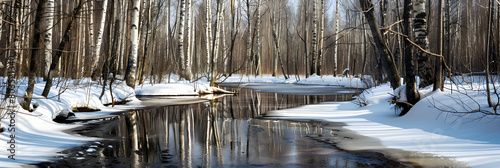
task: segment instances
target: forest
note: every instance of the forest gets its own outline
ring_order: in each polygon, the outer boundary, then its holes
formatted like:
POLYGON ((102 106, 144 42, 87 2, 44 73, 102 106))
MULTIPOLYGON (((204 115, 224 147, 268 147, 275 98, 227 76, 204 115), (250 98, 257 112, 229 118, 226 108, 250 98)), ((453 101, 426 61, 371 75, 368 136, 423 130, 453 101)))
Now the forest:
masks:
MULTIPOLYGON (((7 84, 14 84, 14 80, 30 80, 24 102, 30 102, 34 83, 41 76, 46 83, 46 87, 42 95, 46 97, 54 78, 77 79, 90 77, 106 85, 107 79, 126 81, 129 86, 142 85, 146 79, 153 83, 161 83, 169 74, 177 74, 188 81, 209 80, 213 85, 216 80, 234 74, 240 74, 258 76, 264 74, 298 79, 312 75, 351 75, 359 77, 369 75, 378 83, 389 81, 394 89, 400 86, 400 77, 404 78, 404 83, 415 83, 415 75, 420 77, 420 88, 433 84, 435 88, 442 89, 442 80, 455 75, 472 74, 497 75, 500 65, 500 13, 498 0, 473 0, 469 1, 435 0, 376 1, 366 0, 313 0, 156 0, 152 1, 138 0, 3 0, 0 4, 0 58, 4 66, 2 75, 8 77, 7 84)), ((414 93, 413 100, 408 99, 412 105, 418 96, 414 93)), ((6 89, 7 96, 13 91, 6 89)))
POLYGON ((381 167, 497 167, 500 162, 499 112, 500 108, 500 0, 0 0, 0 142, 0 167, 106 167, 381 167))

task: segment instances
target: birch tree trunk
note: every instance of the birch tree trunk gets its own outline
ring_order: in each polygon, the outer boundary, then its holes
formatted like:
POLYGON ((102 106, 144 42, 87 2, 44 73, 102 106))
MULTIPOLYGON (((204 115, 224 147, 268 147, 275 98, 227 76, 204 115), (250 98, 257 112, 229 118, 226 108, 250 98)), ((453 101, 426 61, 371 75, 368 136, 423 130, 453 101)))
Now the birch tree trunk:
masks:
MULTIPOLYGON (((423 49, 428 51, 429 49, 428 32, 427 27, 427 23, 426 16, 427 18, 426 9, 426 0, 414 0, 414 8, 413 8, 415 20, 414 21, 415 43, 423 49)), ((433 82, 433 78, 432 67, 430 61, 429 55, 423 51, 417 50, 416 53, 418 72, 421 81, 419 86, 422 88, 431 85, 433 82)))
MULTIPOLYGON (((272 31, 270 32, 273 37, 273 39, 274 43, 278 42, 279 43, 279 39, 277 42, 274 36, 276 32, 276 28, 275 24, 277 24, 276 21, 276 13, 278 9, 277 8, 277 3, 281 2, 280 1, 280 0, 273 2, 272 16, 269 17, 273 18, 269 20, 271 20, 271 27, 272 31)), ((279 48, 276 48, 275 44, 274 47, 274 64, 272 76, 275 77, 276 77, 276 73, 278 65, 278 52, 279 48)), ((278 33, 279 35, 279 31, 278 29, 278 33)), ((279 44, 277 45, 279 46, 279 44)))
POLYGON ((210 73, 211 53, 211 46, 210 44, 212 40, 211 37, 212 15, 211 17, 211 0, 206 0, 206 8, 207 12, 206 21, 206 39, 207 65, 207 72, 210 73))
POLYGON ((5 97, 4 100, 10 99, 9 100, 9 104, 16 102, 15 93, 16 78, 15 77, 16 69, 15 64, 16 66, 16 58, 19 56, 20 52, 20 43, 21 45, 20 38, 20 29, 19 31, 20 23, 20 19, 18 16, 21 12, 21 0, 16 0, 11 3, 15 3, 13 5, 13 9, 11 17, 14 17, 14 19, 11 19, 12 23, 10 26, 14 30, 13 33, 14 37, 13 41, 14 43, 14 47, 13 52, 10 53, 8 57, 7 70, 8 76, 8 80, 5 97))
POLYGON ((191 22, 190 20, 191 28, 191 32, 189 36, 190 40, 189 41, 191 47, 190 48, 190 53, 192 53, 188 55, 189 57, 188 61, 188 66, 187 68, 189 73, 188 75, 190 79, 192 79, 194 74, 193 73, 194 70, 193 67, 195 63, 195 59, 196 61, 198 57, 195 56, 195 51, 197 46, 195 45, 196 33, 196 27, 195 23, 196 23, 194 12, 195 9, 194 6, 193 0, 190 0, 191 4, 190 6, 191 22))
POLYGON ((190 80, 192 76, 191 65, 191 58, 192 54, 191 49, 193 46, 191 46, 192 34, 192 21, 193 23, 192 16, 193 7, 192 4, 192 0, 187 0, 187 10, 189 11, 186 11, 187 15, 186 19, 188 20, 186 21, 187 27, 187 39, 186 58, 185 64, 186 78, 188 80, 190 80))
POLYGON ((490 56, 493 55, 491 51, 492 48, 491 47, 493 40, 492 41, 493 31, 492 29, 493 25, 493 14, 494 16, 493 8, 494 8, 492 0, 489 0, 488 7, 489 12, 488 17, 488 22, 487 20, 488 26, 487 38, 486 47, 486 61, 485 66, 486 77, 485 75, 486 80, 486 84, 487 100, 489 107, 494 107, 495 109, 493 101, 491 97, 490 84, 490 64, 491 66, 490 60, 490 56))
POLYGON ((322 59, 324 52, 323 53, 324 41, 324 36, 325 18, 325 0, 320 0, 320 25, 319 30, 320 28, 319 35, 319 44, 317 69, 316 68, 317 75, 321 76, 322 59))
POLYGON ((317 44, 317 10, 316 12, 317 6, 317 0, 313 0, 313 18, 312 22, 313 26, 312 31, 312 48, 311 63, 310 72, 311 70, 311 75, 316 73, 316 58, 318 45, 317 44))
POLYGON ((45 32, 44 35, 44 56, 44 77, 46 81, 48 76, 48 71, 49 71, 52 58, 52 35, 54 15, 54 0, 47 0, 43 9, 44 10, 43 12, 44 16, 42 17, 44 25, 45 32))
POLYGON ((54 71, 59 62, 59 60, 64 50, 70 39, 69 35, 73 27, 73 23, 80 13, 81 7, 82 9, 83 0, 80 0, 77 7, 74 10, 70 19, 63 35, 63 37, 52 60, 49 71, 47 81, 43 90, 42 95, 43 96, 47 98, 48 95, 52 86, 53 76, 54 71))
POLYGON ((251 51, 252 49, 252 31, 251 24, 252 26, 251 19, 250 4, 250 0, 246 0, 247 14, 247 31, 248 31, 246 48, 247 56, 248 63, 251 65, 247 67, 247 71, 250 71, 251 74, 254 71, 252 70, 253 64, 253 59, 251 51), (248 70, 249 69, 251 70, 248 70))
POLYGON ((256 77, 258 75, 260 75, 260 65, 261 55, 260 53, 261 49, 260 34, 260 30, 261 14, 260 9, 261 1, 259 0, 257 2, 257 18, 256 35, 257 37, 256 41, 257 49, 255 53, 255 68, 256 68, 255 73, 256 77))
POLYGON ((126 83, 129 87, 135 88, 135 86, 136 78, 135 80, 137 65, 137 60, 139 40, 138 25, 139 27, 139 18, 140 4, 139 0, 133 0, 132 15, 131 21, 130 48, 128 59, 128 62, 125 75, 126 83))
POLYGON ((400 76, 394 61, 393 57, 390 53, 386 44, 384 41, 374 14, 373 3, 369 0, 359 0, 362 9, 368 23, 370 27, 376 46, 378 50, 381 61, 389 79, 392 88, 395 89, 399 87, 401 83, 400 80, 400 76))
MULTIPOLYGON (((4 11, 5 11, 4 8, 6 5, 3 4, 5 3, 0 3, 0 35, 0 39, 2 39, 2 36, 4 28, 5 27, 1 26, 2 24, 3 26, 4 11)), ((0 65, 3 66, 3 64, 4 63, 0 62, 0 65)))
POLYGON ((90 66, 91 70, 90 72, 91 74, 92 75, 94 59, 95 49, 94 31, 93 11, 94 9, 93 0, 89 0, 87 1, 88 5, 89 25, 89 47, 91 54, 91 62, 90 66))
POLYGON ((99 60, 101 55, 101 48, 103 36, 104 28, 106 20, 106 15, 107 11, 108 0, 103 0, 103 9, 101 17, 101 22, 99 26, 97 37, 97 41, 95 49, 92 52, 93 55, 91 60, 92 60, 91 68, 90 72, 92 73, 92 78, 95 78, 96 72, 95 72, 98 67, 99 60))
POLYGON ((179 38, 178 51, 179 57, 181 61, 181 67, 180 69, 181 79, 183 76, 186 80, 187 78, 185 74, 186 74, 185 64, 184 45, 184 19, 185 11, 186 7, 185 0, 180 0, 179 3, 180 3, 179 22, 179 29, 178 40, 179 38))
POLYGON ((226 19, 225 14, 226 16, 226 11, 224 8, 221 13, 221 18, 220 22, 221 22, 220 26, 221 30, 221 34, 220 37, 222 41, 221 44, 222 53, 221 58, 224 62, 224 65, 222 69, 222 73, 225 73, 226 71, 227 62, 226 55, 227 55, 226 51, 226 19))
POLYGON ((224 1, 223 0, 219 0, 219 6, 217 12, 217 27, 215 32, 216 34, 214 38, 216 40, 214 46, 215 44, 214 50, 215 54, 214 55, 214 63, 213 61, 214 67, 214 75, 216 76, 218 75, 220 70, 218 69, 219 59, 219 52, 221 47, 220 46, 223 41, 224 35, 224 19, 223 10, 224 12, 223 5, 224 1))
POLYGON ((339 4, 339 0, 336 0, 336 4, 335 15, 336 20, 334 28, 335 35, 334 54, 334 67, 333 76, 336 77, 337 73, 337 64, 338 44, 339 28, 340 16, 338 11, 339 7, 338 9, 339 4))

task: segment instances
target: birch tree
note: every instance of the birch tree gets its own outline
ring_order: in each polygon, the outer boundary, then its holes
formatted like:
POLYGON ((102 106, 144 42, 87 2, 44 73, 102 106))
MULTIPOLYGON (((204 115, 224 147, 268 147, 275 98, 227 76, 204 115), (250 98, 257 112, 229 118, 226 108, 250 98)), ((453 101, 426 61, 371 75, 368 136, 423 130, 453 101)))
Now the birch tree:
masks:
POLYGON ((257 9, 257 14, 256 19, 257 19, 256 23, 257 25, 255 29, 256 29, 256 43, 257 47, 254 58, 255 58, 255 76, 260 75, 260 70, 261 52, 261 43, 260 39, 261 17, 260 4, 261 6, 261 0, 258 0, 257 2, 256 11, 257 9))
POLYGON ((192 24, 193 20, 192 19, 193 15, 192 10, 193 12, 192 0, 187 0, 187 7, 188 11, 186 11, 187 15, 186 19, 187 29, 187 39, 186 58, 185 65, 186 75, 186 79, 190 80, 192 76, 191 63, 191 57, 193 53, 191 52, 191 48, 193 48, 195 47, 191 45, 192 35, 192 28, 193 28, 192 24))
POLYGON ((138 30, 139 22, 140 0, 133 0, 132 14, 131 23, 130 44, 130 49, 128 58, 128 62, 125 75, 126 84, 130 87, 135 88, 135 86, 136 78, 135 80, 137 66, 137 62, 139 39, 139 35, 138 30))
POLYGON ((5 97, 4 101, 5 100, 10 99, 10 103, 14 103, 11 101, 15 101, 15 90, 16 80, 15 76, 16 70, 15 63, 16 65, 16 59, 20 53, 20 33, 20 20, 18 16, 21 12, 21 7, 22 5, 21 0, 16 0, 14 1, 13 2, 13 10, 11 14, 12 14, 13 20, 11 17, 11 20, 12 24, 10 25, 13 30, 14 39, 13 40, 14 44, 14 48, 13 50, 8 57, 7 68, 8 75, 8 79, 5 97))
POLYGON ((92 61, 90 73, 91 72, 92 74, 93 79, 97 73, 95 72, 98 67, 98 63, 100 58, 101 52, 101 48, 103 36, 104 28, 106 21, 106 15, 107 11, 108 0, 103 0, 103 6, 100 25, 99 26, 97 37, 97 40, 95 50, 92 50, 92 61))
POLYGON ((178 48, 178 53, 181 63, 180 65, 181 77, 183 77, 186 79, 187 79, 185 65, 186 65, 185 61, 184 48, 184 19, 185 11, 186 7, 185 0, 180 0, 179 3, 180 3, 179 22, 179 32, 178 37, 179 41, 178 48))
POLYGON ((316 12, 317 6, 317 0, 313 0, 313 12, 312 10, 313 15, 312 26, 313 24, 312 33, 312 47, 311 62, 311 66, 310 68, 311 74, 315 74, 316 72, 316 63, 317 47, 318 49, 317 42, 317 10, 316 12))
POLYGON ((88 5, 89 25, 89 48, 91 53, 91 62, 90 66, 91 68, 90 72, 91 74, 94 68, 93 64, 94 64, 95 43, 94 38, 94 26, 93 15, 94 5, 93 0, 89 0, 87 1, 88 5))
POLYGON ((43 10, 44 15, 42 19, 43 19, 43 23, 45 24, 44 33, 45 31, 44 40, 44 59, 45 57, 44 64, 44 78, 47 79, 48 75, 48 71, 49 71, 52 58, 52 31, 54 16, 54 0, 49 0, 45 3, 43 10))
POLYGON ((211 44, 210 46, 211 40, 211 31, 212 21, 211 16, 212 18, 211 9, 211 0, 206 0, 206 21, 206 42, 207 66, 207 72, 210 73, 211 58, 211 44))
POLYGON ((334 64, 333 76, 336 77, 337 73, 337 63, 338 45, 338 39, 340 20, 340 16, 338 10, 339 10, 338 5, 339 7, 339 0, 336 0, 335 17, 336 19, 334 29, 335 35, 334 33, 335 38, 334 47, 334 64))
POLYGON ((70 39, 70 33, 73 27, 73 23, 80 13, 82 7, 83 1, 84 0, 80 0, 78 3, 76 8, 74 9, 71 17, 64 32, 63 37, 60 43, 54 56, 53 58, 52 56, 52 61, 50 67, 46 84, 42 93, 42 96, 47 97, 49 93, 52 86, 52 84, 54 72, 59 62, 61 56, 66 46, 70 39))
MULTIPOLYGON (((415 42, 418 46, 427 51, 429 50, 429 46, 427 26, 427 22, 426 17, 427 17, 426 10, 426 0, 414 0, 413 10, 414 14, 414 22, 415 42)), ((417 60, 418 74, 421 81, 419 86, 423 88, 432 84, 433 78, 432 67, 430 61, 429 55, 421 50, 415 51, 417 60)))
MULTIPOLYGON (((250 0, 246 0, 247 16, 247 29, 248 33, 247 40, 246 49, 247 59, 250 64, 250 72, 253 73, 253 59, 252 55, 254 55, 251 53, 252 47, 252 29, 251 24, 252 26, 251 19, 250 4, 250 0)), ((248 72, 248 67, 247 70, 248 72)))
POLYGON ((319 46, 317 64, 317 70, 316 68, 317 75, 321 75, 322 59, 324 52, 323 53, 324 42, 325 34, 324 36, 325 18, 325 0, 320 0, 320 19, 319 30, 320 28, 319 35, 319 46))

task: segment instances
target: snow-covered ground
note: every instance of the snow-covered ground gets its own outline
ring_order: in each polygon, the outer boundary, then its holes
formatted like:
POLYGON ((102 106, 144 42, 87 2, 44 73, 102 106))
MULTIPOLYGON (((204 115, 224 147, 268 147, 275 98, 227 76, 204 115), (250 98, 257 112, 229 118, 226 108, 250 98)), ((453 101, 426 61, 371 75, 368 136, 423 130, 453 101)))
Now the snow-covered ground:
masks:
MULTIPOLYGON (((421 89, 426 97, 420 101, 403 117, 398 117, 393 105, 389 102, 393 97, 393 92, 388 84, 365 90, 361 97, 351 102, 326 103, 270 112, 266 115, 292 119, 314 119, 346 123, 346 128, 364 136, 375 138, 373 142, 351 140, 339 143, 339 147, 350 150, 375 150, 398 149, 445 157, 456 160, 460 166, 467 165, 473 167, 497 167, 500 163, 500 135, 499 131, 500 123, 497 116, 485 116, 481 113, 464 114, 459 112, 478 110, 493 112, 493 108, 488 108, 485 93, 476 90, 485 88, 478 83, 455 86, 448 83, 444 92, 439 91, 429 92, 429 88, 421 89), (368 105, 360 107, 360 100, 368 105), (460 113, 450 113, 442 111, 451 111, 460 113), (475 90, 471 90, 471 86, 475 86, 475 90)), ((436 166, 434 162, 428 161, 428 155, 422 155, 420 159, 417 153, 412 160, 398 152, 388 153, 394 157, 404 160, 411 161, 420 160, 420 164, 428 166, 436 166)))
MULTIPOLYGON (((223 78, 219 79, 219 82, 230 83, 249 83, 247 82, 256 83, 285 83, 292 84, 315 85, 329 85, 342 86, 352 88, 368 88, 374 84, 369 80, 361 80, 361 78, 347 77, 349 78, 343 77, 323 76, 319 76, 315 74, 312 75, 307 78, 303 76, 298 77, 292 76, 288 79, 286 79, 282 76, 274 77, 270 75, 264 75, 255 77, 253 76, 244 76, 235 74, 227 78, 223 78)), ((365 79, 371 79, 371 76, 365 76, 365 79)))
MULTIPOLYGON (((500 133, 498 133, 499 123, 496 116, 484 116, 480 113, 469 114, 455 113, 446 113, 439 110, 458 111, 476 110, 493 111, 487 106, 485 93, 477 90, 485 90, 480 79, 468 80, 464 78, 457 78, 457 82, 465 84, 456 86, 448 83, 444 92, 431 92, 429 88, 421 90, 422 95, 427 96, 414 106, 408 114, 402 117, 397 117, 393 105, 388 102, 394 93, 388 84, 368 89, 355 100, 350 102, 332 103, 326 103, 270 112, 268 115, 286 118, 315 119, 346 123, 345 128, 365 136, 374 138, 377 143, 353 140, 348 143, 339 143, 340 147, 353 150, 374 149, 383 150, 388 148, 419 152, 452 158, 473 167, 494 167, 500 163, 500 158, 496 157, 500 152, 500 133), (359 107, 360 101, 367 106, 359 107)), ((186 97, 192 101, 199 101, 193 96, 201 93, 210 92, 212 88, 208 87, 208 83, 203 80, 193 83, 182 81, 176 81, 177 76, 172 75, 169 83, 137 85, 134 90, 123 83, 118 83, 113 86, 113 94, 116 101, 124 100, 131 101, 124 105, 120 105, 113 108, 102 105, 111 103, 111 95, 108 89, 100 100, 102 86, 88 79, 54 82, 62 87, 53 87, 48 99, 39 96, 43 90, 45 82, 40 82, 36 84, 33 103, 40 105, 31 113, 18 107, 19 112, 15 117, 15 136, 16 161, 6 157, 10 155, 8 143, 11 139, 8 129, 10 119, 3 119, 1 123, 5 130, 0 136, 0 167, 18 167, 24 164, 47 161, 58 152, 96 139, 69 134, 62 131, 81 126, 81 124, 62 124, 56 123, 52 120, 61 112, 65 113, 76 107, 90 107, 102 111, 86 113, 76 113, 76 117, 80 119, 96 118, 110 115, 115 112, 145 106, 134 96, 139 95, 172 95, 186 97)), ((321 77, 314 75, 299 81, 294 77, 286 80, 281 77, 276 78, 271 76, 253 77, 234 75, 226 79, 218 80, 230 83, 250 82, 255 83, 281 83, 319 85, 337 85, 355 88, 363 88, 372 85, 357 78, 321 77)), ((23 96, 27 81, 19 82, 19 89, 18 96, 23 96)))
MULTIPOLYGON (((95 109, 99 109, 102 111, 89 113, 75 113, 77 118, 97 118, 105 116, 115 112, 130 108, 140 107, 140 101, 134 97, 134 90, 122 83, 115 84, 113 87, 113 93, 115 101, 125 100, 130 101, 126 106, 121 106, 113 108, 102 105, 111 103, 111 96, 108 89, 101 100, 98 99, 103 88, 97 84, 86 79, 80 81, 75 80, 55 81, 54 83, 62 87, 53 86, 47 100, 40 96, 46 83, 41 81, 35 85, 33 104, 39 104, 34 112, 29 112, 18 106, 18 111, 12 121, 10 114, 0 122, 5 131, 0 134, 0 167, 20 167, 21 165, 46 161, 57 155, 57 152, 86 143, 88 141, 96 140, 95 138, 83 137, 63 132, 82 125, 80 124, 62 124, 54 122, 53 119, 60 113, 66 113, 77 107, 89 107, 95 109), (14 160, 7 157, 15 153, 14 160), (13 153, 6 149, 14 149, 13 153), (9 127, 11 121, 13 126, 9 127)), ((18 96, 22 97, 27 86, 26 82, 18 82, 18 96)), ((19 97, 18 101, 22 101, 19 97)))

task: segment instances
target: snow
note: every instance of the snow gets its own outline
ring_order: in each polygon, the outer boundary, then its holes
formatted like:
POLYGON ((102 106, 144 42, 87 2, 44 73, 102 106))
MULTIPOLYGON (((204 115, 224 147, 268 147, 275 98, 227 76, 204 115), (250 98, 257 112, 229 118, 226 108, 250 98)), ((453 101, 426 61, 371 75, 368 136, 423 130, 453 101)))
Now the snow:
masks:
POLYGON ((173 83, 171 84, 164 84, 146 85, 140 86, 136 89, 135 93, 138 95, 160 96, 167 96, 165 95, 174 96, 195 96, 199 95, 195 91, 194 87, 187 84, 173 83))
POLYGON ((234 75, 225 79, 221 79, 218 81, 224 81, 224 83, 242 83, 240 82, 247 83, 286 83, 290 84, 313 85, 329 85, 342 86, 350 88, 367 88, 373 86, 373 82, 371 82, 371 76, 362 76, 367 80, 362 80, 361 78, 349 77, 320 76, 314 74, 305 79, 302 75, 298 79, 293 76, 290 76, 290 79, 284 79, 283 76, 273 77, 269 75, 265 75, 261 77, 234 75))
MULTIPOLYGON (((344 128, 364 137, 339 143, 339 147, 349 150, 374 150, 389 151, 387 155, 404 160, 409 158, 400 155, 400 150, 417 152, 427 159, 429 154, 435 157, 444 157, 456 160, 461 166, 482 167, 496 167, 500 162, 497 156, 500 152, 500 138, 498 117, 484 114, 493 110, 487 106, 485 93, 484 77, 464 77, 458 76, 455 80, 459 85, 446 84, 444 92, 432 90, 432 86, 419 90, 422 99, 403 117, 397 117, 394 106, 388 102, 395 95, 401 96, 397 101, 405 101, 404 86, 394 91, 386 84, 366 90, 354 100, 350 102, 333 102, 269 112, 266 116, 274 116, 289 119, 312 119, 346 123, 344 128), (484 113, 465 114, 460 112, 475 110, 484 113), (442 111, 450 111, 459 113, 447 113, 442 111)), ((0 134, 0 157, 0 167, 19 167, 24 164, 42 162, 52 160, 51 156, 57 156, 60 151, 92 141, 99 147, 98 138, 83 137, 63 132, 66 130, 81 126, 81 124, 60 124, 53 121, 56 115, 70 113, 74 107, 88 107, 101 110, 96 112, 75 113, 74 119, 92 119, 110 116, 117 112, 145 106, 135 96, 168 96, 172 99, 186 98, 193 102, 202 101, 199 99, 215 99, 218 95, 197 95, 219 91, 211 87, 204 77, 195 82, 177 80, 179 76, 171 75, 163 83, 151 85, 146 79, 145 84, 130 88, 120 81, 113 85, 113 93, 107 87, 102 99, 98 99, 103 87, 90 79, 72 80, 56 80, 47 99, 41 96, 45 82, 38 82, 35 86, 33 103, 37 108, 31 113, 18 107, 19 111, 15 117, 16 127, 16 160, 8 160, 9 151, 6 143, 11 139, 8 130, 0 134), (114 107, 103 106, 110 103, 113 94, 114 101, 130 101, 125 105, 118 105, 114 107)), ((312 90, 321 86, 335 85, 340 87, 359 88, 367 88, 373 86, 370 75, 362 78, 346 77, 318 76, 314 74, 307 78, 300 76, 293 76, 289 79, 267 75, 255 77, 251 76, 235 75, 217 81, 227 83, 240 83, 265 90, 266 86, 254 86, 250 83, 285 84, 299 84, 299 90, 312 90)), ((27 79, 19 82, 18 96, 22 96, 27 86, 27 79)), ((8 127, 8 119, 4 119, 0 122, 4 128, 8 127)), ((499 88, 500 84, 490 86, 499 88)), ((289 92, 285 88, 282 92, 289 92)))
MULTIPOLYGON (((5 131, 0 134, 0 167, 19 167, 24 164, 42 162, 52 160, 53 156, 62 155, 57 153, 63 150, 81 145, 89 141, 98 140, 97 138, 85 137, 67 133, 63 131, 81 126, 81 124, 62 124, 52 121, 60 112, 67 113, 76 107, 90 107, 102 111, 90 113, 75 113, 76 118, 99 118, 121 110, 139 107, 139 101, 134 94, 134 90, 123 83, 118 83, 113 86, 113 93, 115 101, 123 100, 132 101, 126 106, 114 108, 104 106, 103 104, 111 103, 111 95, 108 89, 102 100, 98 100, 103 87, 88 79, 80 80, 56 80, 47 99, 41 96, 40 97, 46 82, 39 82, 35 84, 33 103, 39 106, 31 113, 18 106, 18 112, 15 117, 15 132, 8 132, 10 117, 2 119, 1 124, 5 131), (15 133, 15 160, 8 159, 10 152, 6 150, 10 148, 6 142, 11 140, 11 133, 15 133), (56 87, 57 84, 63 87, 56 87)), ((18 83, 18 101, 20 101, 25 89, 27 88, 27 80, 25 79, 18 83)))

